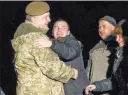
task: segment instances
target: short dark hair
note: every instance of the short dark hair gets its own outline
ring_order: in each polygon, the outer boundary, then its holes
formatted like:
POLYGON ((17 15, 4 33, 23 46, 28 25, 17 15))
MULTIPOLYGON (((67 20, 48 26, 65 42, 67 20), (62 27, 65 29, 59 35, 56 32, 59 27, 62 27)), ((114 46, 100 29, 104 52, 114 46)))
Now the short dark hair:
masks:
POLYGON ((57 22, 62 22, 60 21, 66 22, 69 30, 70 30, 70 27, 67 21, 61 18, 57 19, 54 23, 53 26, 54 28, 54 24, 57 22))

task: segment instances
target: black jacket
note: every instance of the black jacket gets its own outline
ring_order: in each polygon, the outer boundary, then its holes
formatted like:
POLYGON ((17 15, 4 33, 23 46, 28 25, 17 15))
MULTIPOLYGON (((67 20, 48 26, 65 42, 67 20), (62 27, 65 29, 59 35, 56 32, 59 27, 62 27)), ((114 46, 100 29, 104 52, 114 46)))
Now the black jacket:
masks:
POLYGON ((114 94, 112 95, 128 95, 128 74, 126 74, 126 69, 124 68, 127 68, 128 70, 128 65, 126 65, 128 62, 128 54, 127 52, 128 48, 124 47, 118 47, 117 50, 116 54, 117 58, 116 56, 113 67, 113 72, 111 77, 107 79, 105 79, 101 81, 97 81, 92 84, 95 84, 96 85, 96 89, 93 91, 97 91, 101 92, 106 91, 113 90, 113 92, 114 94))
POLYGON ((78 73, 78 78, 75 80, 71 79, 69 82, 64 85, 65 94, 68 95, 83 95, 82 93, 83 91, 89 83, 88 79, 87 78, 86 71, 85 71, 83 59, 81 46, 83 45, 77 40, 76 40, 74 36, 70 35, 66 36, 64 39, 60 40, 62 41, 54 40, 53 41, 52 47, 51 47, 53 51, 57 53, 60 58, 61 59, 68 65, 72 66, 72 67, 77 69, 79 74, 78 73))

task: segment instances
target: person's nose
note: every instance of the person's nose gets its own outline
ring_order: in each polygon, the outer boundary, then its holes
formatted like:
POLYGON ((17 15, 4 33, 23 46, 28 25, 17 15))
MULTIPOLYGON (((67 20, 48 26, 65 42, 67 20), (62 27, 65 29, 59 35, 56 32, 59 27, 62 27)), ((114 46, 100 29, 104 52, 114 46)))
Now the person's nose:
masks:
POLYGON ((102 27, 100 27, 99 30, 100 33, 103 33, 104 32, 102 27))
POLYGON ((61 28, 59 26, 58 28, 58 32, 61 32, 61 28))
POLYGON ((61 28, 58 28, 58 34, 61 34, 62 30, 61 28))
POLYGON ((51 22, 51 18, 49 16, 48 21, 49 22, 51 22))

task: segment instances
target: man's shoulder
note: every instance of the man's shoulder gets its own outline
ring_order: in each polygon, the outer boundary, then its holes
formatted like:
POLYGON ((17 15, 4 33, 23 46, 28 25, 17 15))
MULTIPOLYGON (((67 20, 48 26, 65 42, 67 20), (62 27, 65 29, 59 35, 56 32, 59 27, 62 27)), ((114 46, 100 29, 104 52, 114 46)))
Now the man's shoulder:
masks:
POLYGON ((92 52, 101 48, 106 48, 106 47, 105 43, 101 40, 88 52, 92 53, 92 52))
POLYGON ((75 38, 75 36, 74 36, 70 34, 71 35, 69 35, 64 38, 64 42, 66 43, 71 42, 69 43, 74 43, 74 42, 78 44, 81 43, 80 41, 75 38))
POLYGON ((83 46, 84 46, 80 40, 76 39, 76 37, 72 35, 70 35, 69 38, 71 40, 68 40, 75 44, 77 44, 77 45, 81 47, 79 48, 83 48, 83 46))

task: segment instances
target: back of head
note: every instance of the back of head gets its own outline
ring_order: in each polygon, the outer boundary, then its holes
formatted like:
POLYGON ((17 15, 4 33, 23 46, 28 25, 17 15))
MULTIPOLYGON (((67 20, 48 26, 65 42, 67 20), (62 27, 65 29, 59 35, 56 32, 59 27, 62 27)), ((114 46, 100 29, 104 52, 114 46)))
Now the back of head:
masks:
POLYGON ((48 25, 51 20, 50 17, 50 11, 49 13, 50 8, 48 4, 49 3, 39 1, 35 1, 30 3, 29 3, 26 7, 25 11, 27 15, 26 16, 26 22, 38 28, 40 28, 44 30, 48 30, 49 29, 48 25))

